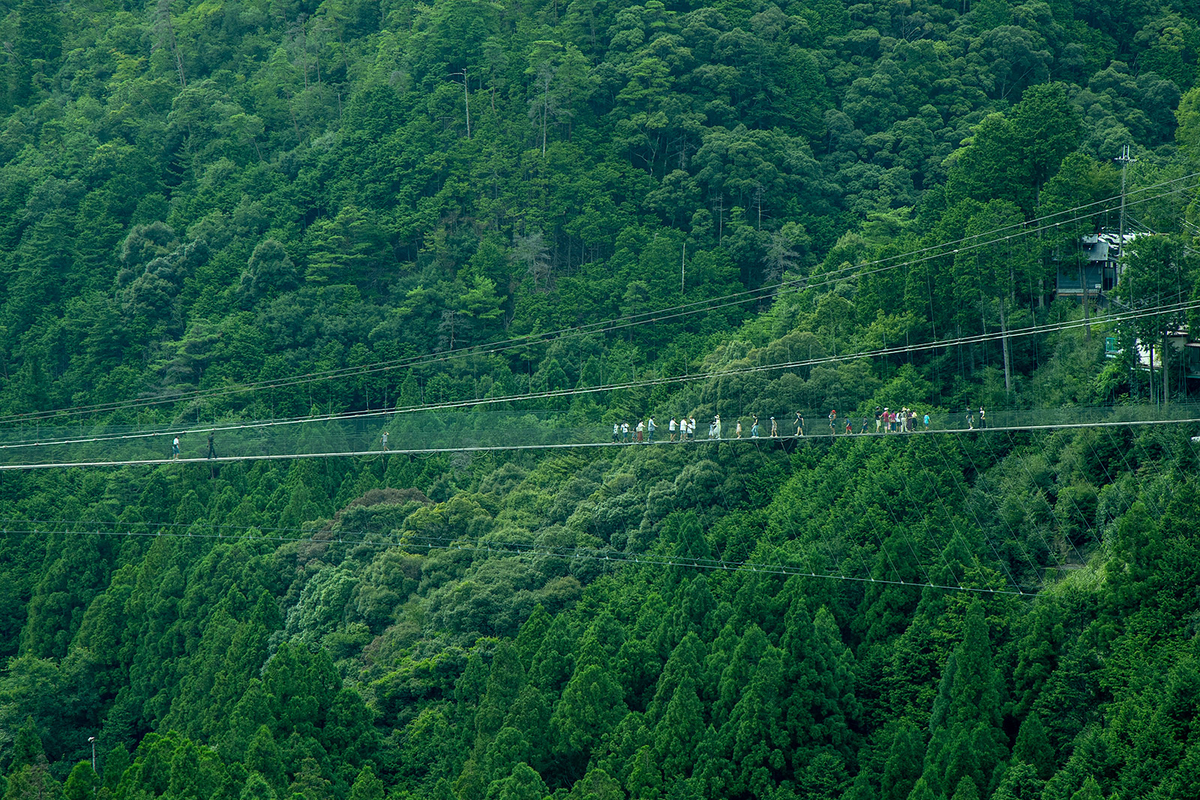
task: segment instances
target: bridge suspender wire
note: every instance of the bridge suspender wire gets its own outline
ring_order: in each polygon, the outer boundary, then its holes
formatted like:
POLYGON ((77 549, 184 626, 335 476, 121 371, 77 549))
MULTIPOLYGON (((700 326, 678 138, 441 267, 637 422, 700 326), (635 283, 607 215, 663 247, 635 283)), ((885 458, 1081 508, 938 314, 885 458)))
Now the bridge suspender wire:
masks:
MULTIPOLYGON (((1035 525, 1033 529, 1037 534, 1043 547, 1055 562, 1055 568, 1061 573, 1067 569, 1067 565, 1057 552, 1040 527, 1035 525)), ((1032 485, 1037 485, 1037 479, 1029 468, 1026 457, 1022 454, 1015 459, 1032 485)), ((1063 538, 1074 553, 1078 563, 1082 565, 1086 561, 1069 535, 1063 538)), ((1011 431, 1004 431, 1005 437, 1010 455, 1017 453, 1017 447, 1011 431)), ((997 449, 993 446, 995 442, 993 436, 979 440, 985 443, 992 458, 998 460, 997 449)), ((1071 503, 1075 514, 1083 524, 1085 528, 1091 530, 1093 526, 1083 516, 1081 511, 1075 504, 1071 503)), ((993 499, 988 497, 989 505, 997 518, 1002 517, 1002 510, 994 504, 993 499)), ((1098 531, 1094 531, 1097 541, 1100 537, 1098 531)))
MULTIPOLYGON (((89 414, 243 394, 341 378, 359 377, 379 372, 434 364, 474 355, 488 355, 519 347, 526 347, 567 337, 610 332, 634 326, 661 322, 698 313, 704 313, 789 292, 801 291, 865 277, 943 257, 990 246, 1058 227, 1063 222, 1045 222, 1055 217, 1095 207, 1085 218, 1109 210, 1104 204, 1119 201, 1118 196, 1080 206, 1020 224, 1001 227, 990 231, 865 263, 831 270, 820 282, 800 279, 614 319, 486 344, 476 345, 447 353, 430 354, 389 362, 303 374, 280 379, 209 390, 200 390, 163 397, 138 399, 18 414, 0 415, 0 424, 17 421, 30 421, 64 415, 89 414), (889 261, 902 258, 910 260, 888 265, 889 261), (1005 231, 1017 231, 1003 236, 998 235, 1005 231), (920 258, 912 259, 913 254, 922 254, 920 258)), ((1184 186, 1126 203, 1133 206, 1185 191, 1190 187, 1184 186)), ((1143 191, 1165 187, 1200 176, 1197 172, 1147 187, 1143 191)))
MULTIPOLYGON (((595 387, 585 387, 455 401, 396 409, 348 414, 336 414, 175 428, 170 430, 181 435, 210 432, 224 432, 285 426, 391 417, 396 415, 480 407, 490 405, 566 398, 599 393, 724 378, 778 370, 806 368, 871 358, 910 354, 957 346, 1080 328, 1096 322, 1077 320, 964 337, 956 339, 879 349, 837 356, 828 356, 760 365, 722 369, 682 376, 669 376, 595 387)), ((39 432, 35 441, 21 440, 0 444, 0 451, 22 448, 155 438, 167 434, 165 430, 55 438, 46 438, 39 432)), ((1123 313, 1103 318, 1106 322, 1125 322, 1159 314, 1189 311, 1200 307, 1200 301, 1189 301, 1123 313)))
MULTIPOLYGON (((0 520, 4 535, 25 536, 45 534, 79 536, 83 535, 216 540, 252 543, 258 541, 286 543, 336 544, 426 550, 464 551, 489 554, 578 560, 582 559, 641 565, 654 568, 668 567, 757 573, 951 592, 965 592, 977 595, 1031 597, 1036 593, 1023 590, 1016 584, 1012 589, 948 584, 932 581, 922 559, 916 557, 916 568, 925 575, 925 581, 907 581, 892 567, 895 578, 878 577, 872 574, 860 551, 859 555, 865 571, 863 576, 847 574, 841 559, 832 572, 819 572, 810 567, 768 562, 737 561, 681 555, 635 554, 590 548, 541 548, 513 542, 477 542, 416 536, 382 536, 363 531, 332 530, 328 528, 257 528, 227 525, 201 525, 181 523, 133 523, 86 521, 0 520), (255 535, 237 535, 253 530, 255 535)), ((904 527, 892 514, 896 529, 913 548, 904 527)), ((883 554, 887 552, 877 529, 873 532, 883 554)), ((785 519, 795 539, 795 521, 790 516, 785 519)), ((945 548, 936 543, 944 557, 945 548)), ((990 428, 979 433, 1001 430, 990 428)))

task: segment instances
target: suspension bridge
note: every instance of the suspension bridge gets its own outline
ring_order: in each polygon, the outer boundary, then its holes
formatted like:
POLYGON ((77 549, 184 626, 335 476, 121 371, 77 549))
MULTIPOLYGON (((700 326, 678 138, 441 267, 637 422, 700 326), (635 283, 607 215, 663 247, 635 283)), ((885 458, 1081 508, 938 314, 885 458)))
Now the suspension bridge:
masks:
POLYGON ((1200 435, 1200 403, 1175 403, 1161 407, 1142 405, 987 411, 985 424, 974 413, 931 411, 928 427, 921 412, 912 431, 893 433, 876 430, 873 412, 841 414, 831 429, 826 416, 816 413, 807 417, 804 437, 795 436, 794 412, 782 410, 776 415, 780 436, 763 435, 770 430, 766 417, 760 413, 760 434, 750 437, 750 416, 725 409, 721 438, 705 435, 708 419, 698 424, 701 430, 693 439, 673 442, 667 430, 667 418, 659 417, 654 441, 615 441, 612 422, 580 421, 569 413, 477 409, 405 410, 339 417, 325 416, 269 420, 212 422, 186 426, 123 426, 106 423, 57 425, 40 424, 8 429, 0 437, 0 471, 64 468, 287 460, 310 458, 353 458, 488 452, 661 447, 768 447, 851 438, 906 436, 982 435, 992 432, 1039 431, 1090 427, 1183 426, 1190 435, 1200 435), (744 424, 741 438, 730 435, 736 419, 744 424), (171 443, 179 439, 179 453, 173 456, 171 443))

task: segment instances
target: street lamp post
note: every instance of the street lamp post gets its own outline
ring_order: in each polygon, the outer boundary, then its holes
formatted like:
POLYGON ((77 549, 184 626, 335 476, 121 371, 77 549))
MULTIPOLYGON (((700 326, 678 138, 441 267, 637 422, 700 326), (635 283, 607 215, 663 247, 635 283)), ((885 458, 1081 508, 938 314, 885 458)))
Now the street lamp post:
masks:
POLYGON ((96 738, 97 737, 93 736, 89 737, 88 741, 91 745, 92 749, 92 757, 91 761, 92 767, 94 774, 96 771, 96 738))

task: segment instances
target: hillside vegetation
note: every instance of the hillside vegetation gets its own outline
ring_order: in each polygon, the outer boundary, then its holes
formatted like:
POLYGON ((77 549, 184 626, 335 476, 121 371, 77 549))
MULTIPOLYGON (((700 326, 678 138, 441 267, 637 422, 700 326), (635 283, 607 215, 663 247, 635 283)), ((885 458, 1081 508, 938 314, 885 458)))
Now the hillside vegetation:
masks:
POLYGON ((1193 196, 1200 149, 1200 19, 1194 4, 1130 2, 663 3, 350 0, 0 0, 0 423, 179 427, 479 400, 551 428, 671 418, 779 419, 785 435, 796 410, 809 415, 805 439, 571 450, 0 472, 0 797, 9 798, 431 798, 435 800, 822 800, 1084 800, 1200 797, 1200 545, 1197 432, 1187 426, 816 438, 831 407, 860 420, 878 405, 954 414, 1188 400, 1186 364, 1164 341, 1181 324, 1199 325, 1193 196), (1125 144, 1128 229, 1139 232, 1123 281, 1099 303, 1055 297, 1056 275, 1079 275, 1082 236, 1118 226, 1125 144), (1134 368, 1135 338, 1155 350, 1152 370, 1134 368), (1117 325, 1111 311, 1176 308, 1117 325))

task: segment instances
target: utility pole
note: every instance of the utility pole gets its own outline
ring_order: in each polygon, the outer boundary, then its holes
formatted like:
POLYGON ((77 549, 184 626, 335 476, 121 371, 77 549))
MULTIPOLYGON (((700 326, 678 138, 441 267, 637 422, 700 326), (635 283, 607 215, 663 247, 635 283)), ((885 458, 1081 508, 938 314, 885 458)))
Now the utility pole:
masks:
MULTIPOLYGON (((1116 282, 1120 280, 1121 264, 1124 258, 1125 232, 1126 184, 1126 175, 1128 164, 1136 160, 1131 157, 1129 145, 1124 145, 1121 156, 1114 159, 1122 164, 1121 179, 1121 201, 1119 223, 1118 259, 1114 277, 1116 282)), ((1135 367, 1131 364, 1131 391, 1137 399, 1136 378, 1135 367)), ((1136 361, 1140 361, 1140 352, 1137 337, 1133 336, 1133 357, 1136 361)), ((1130 307, 1136 307, 1135 299, 1132 292, 1132 285, 1129 300, 1130 307)), ((1154 389, 1151 385, 1151 394, 1154 389)))
POLYGON ((1128 164, 1137 161, 1130 154, 1130 149, 1129 145, 1124 145, 1122 155, 1114 159, 1122 164, 1121 179, 1121 201, 1119 223, 1119 259, 1123 259, 1125 239, 1126 201, 1126 175, 1128 164))
POLYGON ((686 252, 686 241, 684 241, 682 250, 681 265, 681 295, 686 294, 685 283, 686 252))
POLYGON ((470 124, 469 103, 468 68, 464 66, 461 72, 457 72, 449 73, 449 77, 453 77, 462 76, 464 80, 464 100, 466 129, 466 138, 471 139, 470 124))
POLYGON ((186 89, 187 85, 182 58, 174 33, 171 19, 170 0, 159 0, 157 11, 156 27, 159 29, 160 35, 164 32, 167 43, 173 52, 182 89, 186 89))

